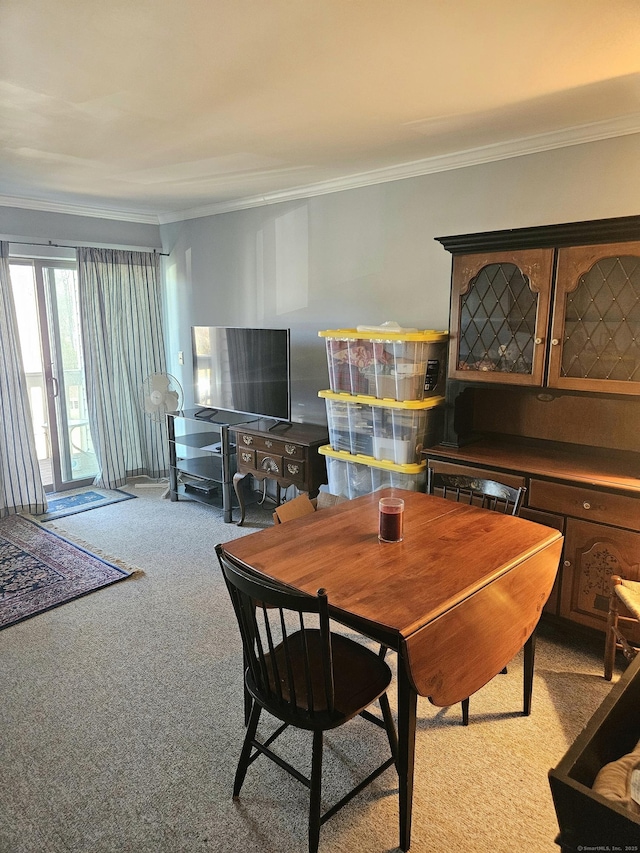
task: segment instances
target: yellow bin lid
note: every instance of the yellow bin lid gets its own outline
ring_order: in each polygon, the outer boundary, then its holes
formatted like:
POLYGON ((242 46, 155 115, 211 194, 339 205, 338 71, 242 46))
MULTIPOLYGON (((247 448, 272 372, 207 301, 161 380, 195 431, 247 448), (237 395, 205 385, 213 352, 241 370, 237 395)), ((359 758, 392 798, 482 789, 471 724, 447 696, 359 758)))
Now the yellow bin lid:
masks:
POLYGON ((336 392, 329 390, 322 390, 317 393, 320 398, 346 403, 360 404, 390 408, 408 410, 425 410, 442 406, 445 402, 445 396, 435 396, 419 400, 413 400, 399 401, 388 398, 380 398, 368 395, 354 395, 347 392, 336 392))
POLYGON ((404 331, 387 331, 383 330, 362 332, 355 329, 341 329, 337 330, 327 330, 318 332, 319 337, 332 338, 343 340, 366 340, 380 342, 384 341, 393 342, 426 342, 435 343, 447 341, 449 336, 448 331, 424 330, 412 332, 404 331))
POLYGON ((419 474, 425 471, 427 464, 426 460, 421 463, 399 464, 384 460, 378 460, 373 457, 362 454, 351 454, 346 451, 336 451, 329 445, 325 445, 318 448, 318 452, 325 456, 347 462, 350 462, 408 475, 419 474))

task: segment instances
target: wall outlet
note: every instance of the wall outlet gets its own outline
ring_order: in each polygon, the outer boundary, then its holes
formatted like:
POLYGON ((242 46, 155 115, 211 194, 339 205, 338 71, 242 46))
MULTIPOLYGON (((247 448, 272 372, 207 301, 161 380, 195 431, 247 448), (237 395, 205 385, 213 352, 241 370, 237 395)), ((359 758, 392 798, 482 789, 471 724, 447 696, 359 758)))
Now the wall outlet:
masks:
POLYGON ((183 351, 179 351, 178 354, 178 364, 180 365, 184 365, 184 353, 183 351))

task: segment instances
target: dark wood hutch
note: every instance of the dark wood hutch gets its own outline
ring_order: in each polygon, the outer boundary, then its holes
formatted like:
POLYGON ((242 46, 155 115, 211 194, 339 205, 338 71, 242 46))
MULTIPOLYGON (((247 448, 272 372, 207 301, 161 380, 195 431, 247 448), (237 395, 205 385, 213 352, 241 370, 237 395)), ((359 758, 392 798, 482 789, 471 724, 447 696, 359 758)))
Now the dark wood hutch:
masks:
POLYGON ((564 554, 554 590, 546 607, 547 613, 600 631, 605 629, 610 576, 617 573, 640 581, 640 216, 437 238, 453 256, 449 355, 444 441, 424 452, 431 466, 439 470, 483 475, 528 488, 521 516, 561 529, 565 536, 564 554))

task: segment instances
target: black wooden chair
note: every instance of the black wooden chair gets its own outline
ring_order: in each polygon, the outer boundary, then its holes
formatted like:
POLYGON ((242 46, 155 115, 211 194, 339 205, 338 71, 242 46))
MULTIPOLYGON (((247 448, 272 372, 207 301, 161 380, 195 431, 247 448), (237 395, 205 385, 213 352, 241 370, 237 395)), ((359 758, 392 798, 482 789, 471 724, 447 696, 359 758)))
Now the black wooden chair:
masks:
POLYGON ((464 475, 436 473, 433 469, 429 468, 427 482, 427 494, 434 494, 456 501, 515 516, 519 513, 526 490, 524 487, 514 488, 493 480, 472 477, 464 475))
POLYGON ((612 586, 610 596, 604 659, 604 678, 611 681, 615 660, 616 649, 620 649, 627 661, 633 660, 640 650, 637 645, 630 642, 630 633, 629 628, 634 627, 637 636, 640 624, 640 582, 629 580, 615 574, 611 579, 612 586), (622 612, 619 611, 622 604, 622 612), (625 633, 621 632, 624 627, 625 633))
MULTIPOLYGON (((427 493, 438 496, 514 516, 518 515, 526 492, 526 487, 515 488, 492 480, 463 475, 437 473, 428 467, 427 478, 427 493)), ((524 646, 524 699, 523 715, 530 715, 532 694, 535 645, 535 631, 524 646)), ((463 725, 469 725, 469 697, 462 701, 462 717, 463 725)))
POLYGON ((389 666, 368 648, 330 630, 327 596, 324 589, 312 596, 268 580, 238 564, 217 546, 216 551, 233 605, 242 637, 246 688, 252 700, 248 725, 234 781, 233 798, 238 799, 249 765, 262 753, 310 789, 309 832, 309 852, 318 851, 320 826, 397 760, 397 736, 386 692, 392 677, 389 666), (358 715, 386 729, 392 755, 332 807, 321 815, 321 787, 324 732, 342 725, 358 715), (289 725, 313 732, 312 767, 309 779, 271 749, 271 745, 289 725), (256 731, 263 708, 283 723, 270 737, 263 741, 257 740, 256 731), (366 709, 377 699, 382 711, 383 720, 366 709))

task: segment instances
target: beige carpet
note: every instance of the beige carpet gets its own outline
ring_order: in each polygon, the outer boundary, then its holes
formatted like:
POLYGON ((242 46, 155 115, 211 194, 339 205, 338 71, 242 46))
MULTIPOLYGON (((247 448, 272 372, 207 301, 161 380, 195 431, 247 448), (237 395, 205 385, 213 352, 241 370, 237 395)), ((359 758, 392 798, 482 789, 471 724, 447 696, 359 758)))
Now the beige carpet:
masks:
MULTIPOLYGON (((251 510, 247 528, 222 524, 216 512, 193 502, 162 500, 162 490, 136 490, 138 498, 65 518, 51 524, 70 538, 141 569, 144 573, 0 632, 0 853, 276 853, 306 850, 307 791, 277 767, 260 759, 251 766, 239 804, 231 801, 232 781, 243 731, 240 644, 227 596, 214 555, 215 544, 270 524, 270 512, 251 510)), ((538 645, 532 717, 521 718, 521 658, 471 699, 471 725, 461 727, 459 706, 439 710, 422 698, 419 702, 412 852, 554 853, 557 828, 547 776, 611 688, 602 678, 601 648, 566 642, 546 629, 538 645)), ((321 852, 354 853, 397 849, 397 799, 394 775, 389 771, 321 829, 321 852)), ((325 802, 330 805, 385 750, 384 733, 360 720, 329 735, 325 766, 325 802)), ((309 739, 294 731, 284 746, 305 767, 309 739)))

